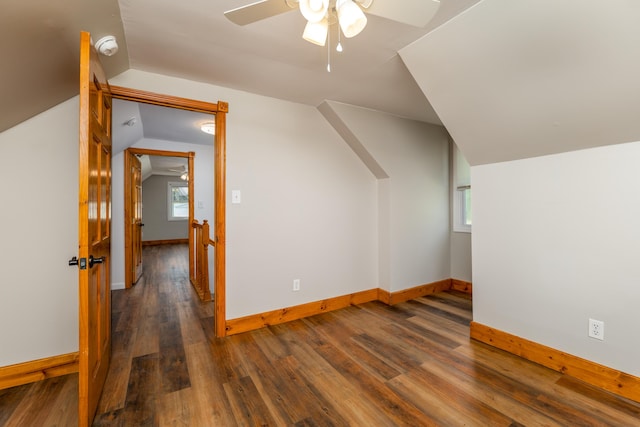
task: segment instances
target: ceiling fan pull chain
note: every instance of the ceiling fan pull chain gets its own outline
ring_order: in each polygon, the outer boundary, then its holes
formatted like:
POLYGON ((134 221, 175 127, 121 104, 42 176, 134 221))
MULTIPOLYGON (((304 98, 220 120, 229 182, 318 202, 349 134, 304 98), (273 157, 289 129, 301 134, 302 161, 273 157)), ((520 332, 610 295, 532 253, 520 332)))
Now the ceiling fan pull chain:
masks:
POLYGON ((329 30, 327 33, 327 72, 331 73, 330 57, 331 59, 331 44, 330 35, 331 31, 330 27, 329 30))

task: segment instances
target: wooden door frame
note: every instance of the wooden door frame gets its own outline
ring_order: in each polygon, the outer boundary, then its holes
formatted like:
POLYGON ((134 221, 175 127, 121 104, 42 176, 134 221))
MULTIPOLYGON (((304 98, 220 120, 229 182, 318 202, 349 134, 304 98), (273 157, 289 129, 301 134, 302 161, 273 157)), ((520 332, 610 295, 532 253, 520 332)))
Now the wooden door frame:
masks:
POLYGON ((214 140, 214 203, 215 219, 214 223, 215 259, 214 309, 214 329, 217 337, 224 337, 226 333, 226 116, 228 112, 228 103, 221 101, 211 103, 149 92, 117 86, 111 86, 112 98, 118 99, 211 114, 215 115, 215 122, 216 130, 214 140))
MULTIPOLYGON (((131 204, 133 184, 131 180, 131 156, 140 155, 187 158, 188 164, 188 192, 189 196, 188 201, 188 219, 189 243, 190 253, 194 243, 190 225, 194 219, 194 202, 193 198, 194 190, 194 181, 193 168, 195 153, 138 148, 127 148, 124 153, 124 212, 125 238, 124 242, 125 252, 125 288, 129 288, 133 285, 135 280, 132 263, 133 254, 132 241, 132 227, 133 211, 134 207, 131 204)), ((190 259, 190 264, 194 261, 190 259)))

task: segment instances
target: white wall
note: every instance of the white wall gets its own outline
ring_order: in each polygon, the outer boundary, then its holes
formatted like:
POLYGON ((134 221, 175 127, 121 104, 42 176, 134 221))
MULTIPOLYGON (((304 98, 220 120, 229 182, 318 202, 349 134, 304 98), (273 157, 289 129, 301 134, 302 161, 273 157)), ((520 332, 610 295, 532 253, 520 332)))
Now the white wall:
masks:
MULTIPOLYGON (((194 217, 200 222, 206 219, 213 225, 214 215, 213 194, 214 190, 213 179, 213 145, 209 146, 187 143, 181 143, 152 139, 143 139, 135 143, 132 147, 167 151, 188 152, 195 152, 194 163, 194 217)), ((124 152, 114 153, 112 160, 112 240, 111 244, 112 260, 112 289, 124 289, 124 156, 124 152)), ((209 271, 213 273, 213 256, 211 252, 209 271)), ((212 277, 210 283, 213 288, 212 277)))
MULTIPOLYGON (((398 188, 392 179, 378 181, 316 108, 181 79, 130 70, 111 80, 116 85, 212 102, 229 101, 227 165, 227 317, 233 318, 378 287, 384 268, 379 269, 378 238, 408 242, 403 247, 389 245, 394 290, 448 277, 448 230, 439 226, 442 221, 448 224, 448 211, 430 205, 434 200, 447 199, 446 155, 439 145, 419 144, 417 135, 427 130, 426 140, 439 140, 441 129, 368 111, 350 116, 362 139, 368 141, 390 171, 397 171, 398 188), (434 198, 416 198, 410 182, 425 182, 434 192, 434 198), (230 203, 230 190, 242 190, 242 204, 234 205, 230 203), (410 160, 413 156, 432 157, 434 168, 410 160), (415 230, 400 221, 421 222, 426 218, 429 226, 415 230), (301 292, 292 292, 292 279, 301 279, 301 292), (393 224, 379 230, 380 218, 393 224), (433 258, 413 255, 431 253, 433 258), (389 207, 386 213, 379 201, 389 207)), ((0 134, 0 157, 5 160, 0 173, 6 186, 4 194, 15 202, 16 209, 3 209, 0 218, 0 251, 3 255, 0 291, 0 366, 78 351, 77 269, 68 266, 66 261, 77 253, 77 188, 78 102, 75 98, 0 134), (17 224, 31 224, 28 229, 17 224)), ((144 140, 135 147, 177 151, 196 151, 196 218, 213 220, 213 151, 200 155, 201 146, 179 148, 174 142, 144 140), (198 212, 197 201, 204 201, 204 211, 198 212)), ((123 231, 123 153, 113 153, 112 236, 112 286, 124 285, 123 231)))
POLYGON ((451 278, 471 282, 472 280, 472 252, 471 247, 472 233, 464 231, 454 231, 454 223, 456 219, 453 211, 460 206, 455 203, 454 198, 458 196, 456 187, 459 185, 470 185, 470 172, 468 163, 464 160, 459 158, 463 154, 457 148, 454 142, 451 140, 449 153, 450 181, 450 216, 451 220, 450 253, 450 258, 451 262, 450 273, 451 278), (463 170, 461 176, 457 176, 461 166, 463 170), (457 160, 458 164, 454 164, 457 160), (457 181, 465 181, 460 183, 457 181))
MULTIPOLYGON (((177 182, 186 187, 188 181, 182 181, 179 176, 153 175, 142 181, 142 197, 143 201, 142 220, 144 226, 142 232, 142 241, 149 241, 187 239, 189 236, 190 226, 188 218, 184 218, 179 220, 169 220, 169 198, 168 189, 169 183, 175 183, 177 182)), ((194 207, 197 208, 197 203, 194 203, 194 207)), ((208 199, 211 199, 210 194, 208 199)))
POLYGON ((78 351, 78 267, 68 267, 68 260, 78 253, 78 101, 77 96, 0 134, 0 180, 3 184, 3 199, 0 219, 0 366, 8 365, 78 351))
POLYGON ((450 257, 451 261, 450 276, 451 278, 469 282, 473 281, 472 280, 472 233, 462 232, 455 232, 451 231, 451 240, 450 257))
POLYGON ((392 292, 444 279, 450 278, 450 262, 449 243, 450 239, 449 202, 449 146, 448 135, 443 127, 401 118, 370 110, 334 102, 326 102, 322 108, 326 116, 332 117, 326 109, 331 108, 341 121, 336 127, 346 126, 357 140, 354 150, 364 157, 363 150, 374 160, 375 168, 381 168, 384 173, 371 171, 385 178, 379 180, 379 231, 381 240, 380 251, 381 274, 379 286, 392 292))
POLYGON ((373 288, 377 282, 376 197, 376 182, 352 151, 344 143, 315 108, 186 80, 130 70, 111 80, 113 84, 166 94, 213 102, 220 100, 229 102, 230 111, 227 117, 227 317, 234 318, 373 288), (231 190, 241 190, 243 203, 237 205, 229 203, 231 190), (293 279, 301 279, 301 291, 292 293, 293 279))
POLYGON ((640 341, 638 337, 640 290, 640 225, 637 220, 640 216, 640 142, 631 143, 516 161, 472 167, 473 201, 474 320, 498 329, 640 377, 640 341), (598 341, 586 336, 589 317, 605 322, 605 341, 598 341))

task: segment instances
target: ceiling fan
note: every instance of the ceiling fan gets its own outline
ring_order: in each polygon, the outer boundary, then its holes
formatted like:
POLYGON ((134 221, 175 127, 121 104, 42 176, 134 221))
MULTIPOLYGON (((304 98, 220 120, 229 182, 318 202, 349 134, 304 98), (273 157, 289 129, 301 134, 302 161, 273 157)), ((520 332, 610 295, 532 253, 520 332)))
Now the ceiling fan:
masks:
POLYGON ((182 165, 182 168, 179 169, 171 168, 166 169, 170 172, 173 172, 179 175, 182 180, 188 180, 189 175, 188 172, 188 168, 186 165, 182 165))
POLYGON ((287 12, 298 8, 308 22, 303 35, 304 39, 313 43, 324 46, 326 38, 328 26, 337 21, 345 37, 352 37, 358 34, 366 24, 366 17, 364 12, 417 27, 423 27, 430 21, 437 11, 440 4, 439 0, 297 0, 261 0, 248 5, 229 10, 224 13, 227 18, 238 25, 245 25, 287 12))

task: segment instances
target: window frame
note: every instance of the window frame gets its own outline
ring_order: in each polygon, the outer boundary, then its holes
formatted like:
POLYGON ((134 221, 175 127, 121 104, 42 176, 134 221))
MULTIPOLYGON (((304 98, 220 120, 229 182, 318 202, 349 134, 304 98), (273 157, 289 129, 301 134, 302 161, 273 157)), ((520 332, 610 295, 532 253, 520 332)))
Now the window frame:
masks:
POLYGON ((472 233, 472 216, 471 203, 472 193, 470 175, 470 167, 466 160, 455 144, 453 144, 453 222, 453 232, 472 233), (467 193, 469 196, 467 200, 467 193))
POLYGON ((167 184, 167 217, 168 221, 189 221, 188 211, 188 207, 187 209, 187 215, 183 217, 184 216, 174 216, 173 190, 173 188, 187 188, 187 206, 188 206, 188 201, 190 196, 188 182, 184 181, 169 181, 167 184))

